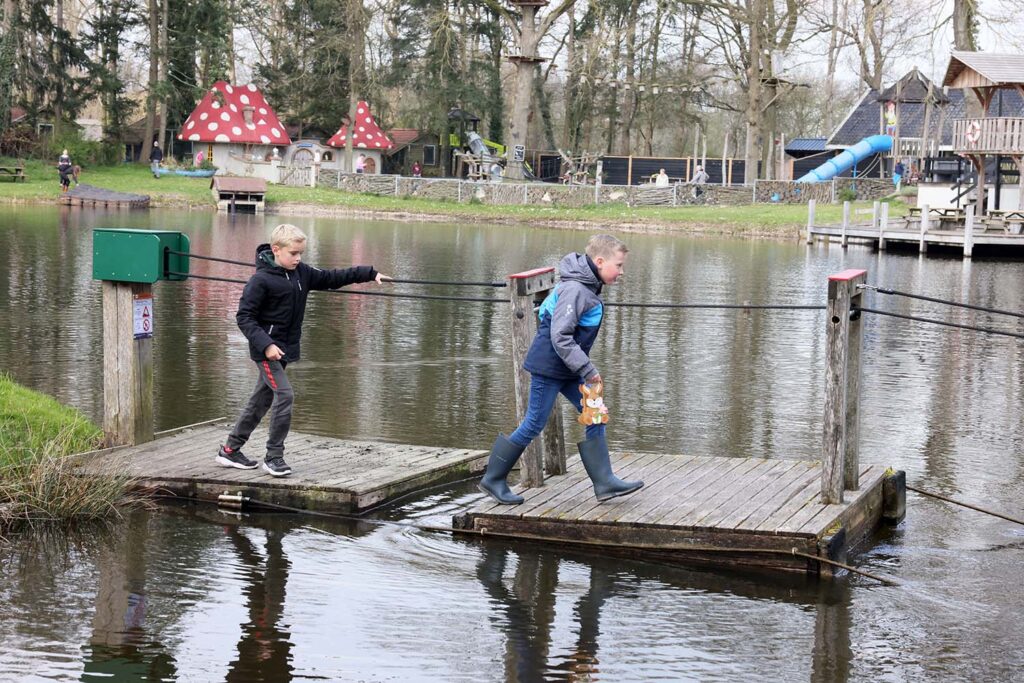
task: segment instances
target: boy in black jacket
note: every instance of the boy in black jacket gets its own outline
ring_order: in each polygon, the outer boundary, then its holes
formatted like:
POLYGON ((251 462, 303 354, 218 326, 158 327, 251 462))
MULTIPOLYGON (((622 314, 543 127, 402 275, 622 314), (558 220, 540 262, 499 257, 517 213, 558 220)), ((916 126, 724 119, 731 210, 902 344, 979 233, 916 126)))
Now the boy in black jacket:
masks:
POLYGON ((283 456, 285 439, 289 431, 294 393, 285 372, 286 364, 299 360, 301 330, 308 293, 312 290, 336 289, 350 284, 373 281, 379 284, 392 278, 379 273, 371 266, 357 266, 345 269, 321 270, 301 262, 307 238, 297 226, 281 224, 272 231, 270 244, 261 244, 256 251, 256 272, 245 286, 236 316, 237 324, 249 342, 250 356, 257 363, 259 374, 253 393, 224 445, 219 450, 215 461, 222 466, 244 469, 257 468, 257 462, 246 457, 240 450, 268 410, 271 414, 264 470, 276 478, 292 473, 283 456))

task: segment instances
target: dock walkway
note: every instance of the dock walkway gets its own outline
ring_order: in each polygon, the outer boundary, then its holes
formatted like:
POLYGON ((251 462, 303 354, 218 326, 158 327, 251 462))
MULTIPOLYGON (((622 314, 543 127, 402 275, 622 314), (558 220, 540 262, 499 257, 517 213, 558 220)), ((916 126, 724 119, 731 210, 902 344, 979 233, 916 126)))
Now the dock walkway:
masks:
MULTIPOLYGON (((292 432, 289 436, 286 458, 294 473, 288 477, 274 478, 261 469, 243 470, 217 466, 214 455, 232 425, 221 423, 190 428, 137 446, 122 447, 86 456, 81 465, 82 474, 108 475, 115 472, 133 477, 137 488, 147 490, 157 489, 181 497, 213 500, 226 491, 237 492, 266 502, 328 512, 350 512, 362 510, 401 495, 447 481, 453 481, 483 470, 487 455, 485 451, 345 440, 292 432)), ((251 457, 258 453, 267 437, 266 428, 259 428, 251 436, 251 457)))
POLYGON ((58 196, 61 204, 73 206, 115 208, 145 208, 149 206, 150 199, 149 195, 126 193, 84 184, 79 184, 69 191, 58 196))
POLYGON ((549 478, 541 488, 515 489, 527 499, 522 505, 510 506, 486 502, 453 519, 455 527, 562 543, 599 543, 613 548, 619 544, 627 554, 661 555, 668 559, 720 565, 731 564, 818 573, 825 570, 818 562, 793 556, 791 550, 832 559, 841 559, 849 547, 861 541, 876 528, 882 518, 884 468, 871 465, 860 467, 860 490, 847 492, 843 504, 821 505, 821 462, 776 459, 646 454, 613 454, 614 471, 622 479, 644 479, 646 486, 634 495, 599 503, 578 459, 572 462, 566 474, 549 478))

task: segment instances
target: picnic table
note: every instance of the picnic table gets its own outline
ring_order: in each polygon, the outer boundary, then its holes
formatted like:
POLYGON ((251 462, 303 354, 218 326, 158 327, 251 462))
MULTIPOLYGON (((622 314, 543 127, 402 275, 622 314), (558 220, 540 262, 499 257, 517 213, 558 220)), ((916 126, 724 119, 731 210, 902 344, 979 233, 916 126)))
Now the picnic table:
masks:
POLYGON ((0 177, 10 177, 13 183, 19 181, 25 182, 26 178, 23 165, 0 165, 0 177))
POLYGON ((992 221, 998 221, 1003 230, 1008 234, 1022 234, 1024 231, 1024 209, 1005 210, 997 209, 988 211, 988 215, 992 221))

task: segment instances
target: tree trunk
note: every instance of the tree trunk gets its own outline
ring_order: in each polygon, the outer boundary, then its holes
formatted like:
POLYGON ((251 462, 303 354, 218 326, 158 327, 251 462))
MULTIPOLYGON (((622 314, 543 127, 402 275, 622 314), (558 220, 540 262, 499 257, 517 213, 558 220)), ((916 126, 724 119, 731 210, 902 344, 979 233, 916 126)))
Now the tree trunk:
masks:
POLYGON ((764 19, 764 0, 747 0, 749 24, 748 63, 747 67, 748 95, 745 115, 746 121, 746 137, 744 153, 745 164, 744 175, 746 184, 751 184, 758 176, 758 163, 763 145, 762 134, 762 30, 764 19))
POLYGON ((522 160, 516 160, 516 148, 525 153, 531 107, 531 98, 538 56, 537 49, 540 38, 537 31, 536 20, 537 6, 525 5, 522 8, 522 21, 519 34, 520 57, 514 60, 515 68, 514 94, 509 129, 509 145, 507 151, 507 164, 505 174, 507 178, 518 180, 525 178, 522 160))
POLYGON ((149 57, 148 92, 146 102, 146 113, 144 131, 141 147, 139 161, 143 163, 147 162, 149 153, 154 139, 154 131, 156 123, 157 93, 159 78, 159 42, 160 38, 158 10, 158 0, 148 0, 150 53, 149 57))
POLYGON ((638 100, 637 65, 636 53, 637 27, 639 0, 631 0, 627 15, 626 32, 626 84, 630 87, 629 91, 624 88, 623 99, 623 110, 620 125, 621 131, 619 137, 621 154, 628 156, 633 154, 633 130, 638 100))
MULTIPOLYGON (((60 140, 62 132, 64 120, 64 78, 56 78, 55 89, 52 102, 53 116, 52 122, 54 139, 60 140)), ((59 38, 54 40, 51 46, 54 64, 56 64, 58 69, 64 70, 62 50, 63 39, 59 38)), ((63 0, 56 0, 55 5, 56 19, 55 23, 56 35, 60 36, 64 28, 64 5, 63 0)))
POLYGON ((839 0, 832 0, 829 41, 827 52, 827 66, 825 88, 824 119, 825 136, 830 135, 833 129, 834 121, 835 72, 839 54, 839 0))
POLYGON ((349 121, 346 138, 345 151, 346 166, 349 172, 354 172, 354 134, 357 124, 357 108, 361 83, 363 51, 363 7, 362 0, 349 0, 350 47, 349 56, 349 121))
POLYGON ((16 38, 14 34, 14 29, 17 24, 15 17, 18 10, 17 0, 3 0, 2 35, 0 35, 0 133, 9 128, 13 101, 13 75, 16 47, 16 38))
MULTIPOLYGON (((160 65, 159 69, 162 85, 169 84, 169 6, 170 0, 162 0, 162 10, 160 44, 160 65)), ((171 146, 167 144, 167 133, 168 111, 169 104, 167 95, 162 87, 162 93, 160 99, 159 132, 159 139, 165 157, 169 157, 171 153, 171 146)))
MULTIPOLYGON (((976 12, 977 0, 954 0, 952 20, 954 36, 954 49, 961 51, 978 51, 976 31, 977 17, 976 12)), ((980 102, 972 90, 969 95, 965 92, 965 112, 966 118, 981 118, 984 113, 980 102)))

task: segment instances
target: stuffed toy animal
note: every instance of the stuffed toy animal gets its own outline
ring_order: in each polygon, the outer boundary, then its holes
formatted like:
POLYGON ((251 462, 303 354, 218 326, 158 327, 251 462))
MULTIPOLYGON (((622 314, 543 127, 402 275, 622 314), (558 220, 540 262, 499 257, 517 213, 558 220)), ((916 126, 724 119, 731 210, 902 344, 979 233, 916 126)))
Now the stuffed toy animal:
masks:
POLYGON ((588 385, 584 384, 579 386, 582 394, 582 411, 578 419, 579 422, 584 425, 592 425, 607 424, 609 420, 608 408, 605 405, 603 399, 603 384, 588 385))

